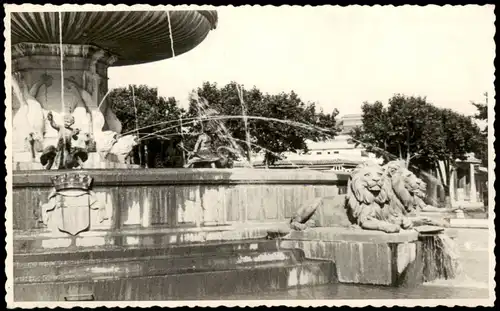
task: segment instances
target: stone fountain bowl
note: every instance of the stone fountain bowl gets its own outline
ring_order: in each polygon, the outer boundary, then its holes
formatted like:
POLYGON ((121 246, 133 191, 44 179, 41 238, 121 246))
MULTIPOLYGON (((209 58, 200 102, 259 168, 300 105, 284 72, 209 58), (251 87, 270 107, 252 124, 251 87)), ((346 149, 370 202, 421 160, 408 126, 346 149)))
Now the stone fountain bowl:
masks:
MULTIPOLYGON (((64 44, 83 45, 91 45, 100 47, 117 56, 119 60, 112 65, 119 66, 138 64, 162 60, 172 57, 171 44, 172 38, 175 54, 180 55, 192 49, 201 43, 207 36, 210 31, 216 28, 218 19, 217 11, 175 10, 177 11, 119 11, 73 12, 61 12, 61 18, 63 26, 62 40, 64 44), (169 31, 168 14, 171 22, 172 36, 169 31)), ((58 12, 12 12, 11 17, 11 41, 13 45, 22 43, 59 44, 58 12)))

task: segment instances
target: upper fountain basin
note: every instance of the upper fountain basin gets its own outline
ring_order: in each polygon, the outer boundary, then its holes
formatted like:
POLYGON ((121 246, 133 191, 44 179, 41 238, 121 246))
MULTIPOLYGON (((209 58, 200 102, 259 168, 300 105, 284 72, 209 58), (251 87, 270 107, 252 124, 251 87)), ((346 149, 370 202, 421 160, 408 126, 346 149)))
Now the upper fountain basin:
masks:
MULTIPOLYGON (((86 12, 61 12, 62 30, 62 43, 78 45, 93 45, 109 51, 113 54, 118 56, 118 60, 112 66, 132 65, 162 60, 172 57, 171 44, 171 38, 168 21, 168 14, 170 18, 175 55, 180 55, 194 48, 204 40, 210 31, 216 28, 218 19, 217 11, 176 10, 178 11, 120 11, 86 12)), ((58 12, 12 12, 11 17, 11 38, 12 44, 25 43, 37 43, 56 44, 60 43, 59 35, 58 12)))

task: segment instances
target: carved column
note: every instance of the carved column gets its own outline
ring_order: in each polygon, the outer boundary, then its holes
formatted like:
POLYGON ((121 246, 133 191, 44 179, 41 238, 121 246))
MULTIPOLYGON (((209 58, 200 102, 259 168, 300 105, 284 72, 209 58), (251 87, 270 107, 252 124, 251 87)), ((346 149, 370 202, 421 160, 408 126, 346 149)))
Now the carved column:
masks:
POLYGON ((470 167, 470 198, 470 202, 474 203, 477 202, 477 192, 475 180, 475 167, 473 163, 471 163, 469 167, 470 167))
POLYGON ((449 185, 450 201, 453 207, 455 205, 456 201, 456 169, 451 170, 449 185))

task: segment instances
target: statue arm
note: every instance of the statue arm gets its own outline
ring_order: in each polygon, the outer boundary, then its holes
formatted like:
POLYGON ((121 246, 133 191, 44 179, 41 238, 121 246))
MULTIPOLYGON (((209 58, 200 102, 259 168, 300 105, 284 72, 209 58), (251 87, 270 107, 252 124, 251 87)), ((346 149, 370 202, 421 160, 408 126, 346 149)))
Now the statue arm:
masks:
POLYGON ((200 135, 202 136, 199 136, 193 150, 193 152, 197 152, 199 150, 200 146, 206 139, 204 134, 200 135))
POLYGON ((60 127, 56 124, 54 120, 50 120, 50 123, 51 127, 58 131, 60 130, 60 127))
POLYGON ((54 120, 51 112, 49 112, 47 116, 47 120, 48 119, 50 124, 52 128, 58 131, 60 130, 60 126, 58 126, 54 120))
POLYGON ((76 140, 78 139, 78 135, 80 132, 81 131, 77 128, 78 129, 73 129, 72 132, 72 138, 76 140))

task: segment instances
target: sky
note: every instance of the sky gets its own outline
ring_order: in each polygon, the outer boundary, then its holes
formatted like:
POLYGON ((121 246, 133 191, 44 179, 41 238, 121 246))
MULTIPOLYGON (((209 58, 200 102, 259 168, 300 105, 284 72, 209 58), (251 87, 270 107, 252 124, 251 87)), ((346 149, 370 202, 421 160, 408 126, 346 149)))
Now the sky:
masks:
POLYGON ((484 101, 484 93, 488 91, 490 104, 494 99, 494 93, 495 19, 493 6, 438 6, 368 7, 355 6, 343 7, 217 7, 219 18, 218 27, 199 45, 187 53, 165 60, 141 65, 110 68, 109 73, 110 88, 139 84, 157 87, 161 96, 175 96, 182 106, 186 106, 189 92, 208 80, 223 85, 233 80, 248 87, 256 86, 264 92, 275 93, 294 90, 304 101, 316 102, 327 113, 337 108, 341 115, 361 112, 361 103, 379 100, 385 103, 395 93, 424 96, 436 106, 450 108, 465 114, 474 114, 476 110, 469 101, 484 101))

